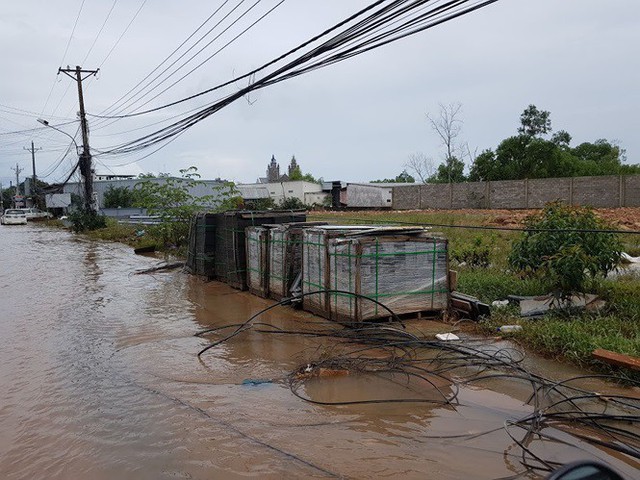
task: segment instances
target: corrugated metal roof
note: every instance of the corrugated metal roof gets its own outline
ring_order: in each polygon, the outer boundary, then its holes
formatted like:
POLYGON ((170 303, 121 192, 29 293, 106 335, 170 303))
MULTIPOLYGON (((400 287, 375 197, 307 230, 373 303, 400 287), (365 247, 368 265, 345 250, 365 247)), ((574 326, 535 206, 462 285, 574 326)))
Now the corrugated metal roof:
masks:
POLYGON ((249 200, 269 198, 269 193, 268 188, 264 186, 242 185, 236 185, 237 189, 245 200, 249 200))

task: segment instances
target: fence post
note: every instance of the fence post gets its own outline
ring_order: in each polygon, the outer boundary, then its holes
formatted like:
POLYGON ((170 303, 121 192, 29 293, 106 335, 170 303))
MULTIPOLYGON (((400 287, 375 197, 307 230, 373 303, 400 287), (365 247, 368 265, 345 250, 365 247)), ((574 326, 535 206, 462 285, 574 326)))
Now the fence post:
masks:
POLYGON ((491 189, 490 184, 491 182, 487 180, 485 185, 485 195, 486 209, 491 209, 491 189))
POLYGON ((569 205, 573 206, 574 204, 574 177, 570 177, 569 194, 569 205))
POLYGON ((624 197, 625 197, 624 179, 623 175, 619 175, 619 200, 618 204, 620 208, 625 206, 625 201, 624 197))
POLYGON ((525 209, 528 209, 529 207, 529 179, 527 178, 525 178, 525 209))

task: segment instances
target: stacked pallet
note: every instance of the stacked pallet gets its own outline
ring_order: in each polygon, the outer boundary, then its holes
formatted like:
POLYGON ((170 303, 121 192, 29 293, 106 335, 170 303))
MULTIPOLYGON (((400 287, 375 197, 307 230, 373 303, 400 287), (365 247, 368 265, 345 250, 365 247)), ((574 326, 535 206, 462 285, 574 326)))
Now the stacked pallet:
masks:
POLYGON ((306 212, 302 211, 229 211, 224 213, 210 214, 197 214, 193 221, 189 241, 190 248, 187 263, 192 272, 205 277, 222 281, 236 288, 243 290, 247 290, 246 243, 246 231, 247 227, 281 223, 304 222, 306 218, 306 212))
POLYGON ((326 222, 306 222, 302 223, 283 224, 274 226, 268 230, 268 259, 267 278, 269 297, 279 301, 286 297, 290 296, 292 287, 297 278, 302 274, 302 237, 303 231, 309 228, 326 225, 326 222))
POLYGON ((409 228, 381 227, 355 231, 345 231, 317 228, 305 232, 303 244, 303 276, 304 308, 319 315, 339 321, 352 322, 389 317, 390 313, 381 303, 399 315, 420 314, 426 312, 440 312, 448 307, 449 291, 447 240, 433 235, 421 229, 409 228), (325 293, 311 294, 320 291, 325 293))
POLYGON ((214 258, 213 258, 215 235, 215 214, 209 213, 198 213, 191 219, 186 266, 187 270, 193 274, 210 278, 214 276, 214 258))
POLYGON ((258 226, 256 227, 248 227, 246 230, 246 274, 248 290, 254 294, 266 298, 268 293, 267 275, 268 243, 268 227, 258 226))

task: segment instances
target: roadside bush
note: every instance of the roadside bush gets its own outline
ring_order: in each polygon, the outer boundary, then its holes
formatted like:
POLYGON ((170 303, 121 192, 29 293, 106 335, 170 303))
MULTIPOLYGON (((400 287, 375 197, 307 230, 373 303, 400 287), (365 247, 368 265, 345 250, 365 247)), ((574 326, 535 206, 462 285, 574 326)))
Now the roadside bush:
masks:
POLYGON ((68 218, 72 224, 72 230, 76 233, 98 229, 106 227, 106 219, 104 215, 101 215, 83 206, 84 207, 78 207, 69 214, 68 218))
POLYGON ((470 267, 488 268, 490 265, 490 248, 486 245, 484 245, 481 237, 476 237, 474 240, 472 245, 464 245, 460 247, 452 249, 451 254, 452 259, 459 263, 464 263, 470 267))
POLYGON ((290 197, 283 199, 280 203, 278 207, 284 210, 297 210, 306 209, 307 207, 301 200, 296 197, 290 197))
POLYGON ((592 231, 611 229, 610 225, 596 217, 590 208, 567 206, 557 201, 547 205, 541 213, 527 217, 524 222, 529 231, 524 232, 520 238, 514 242, 508 258, 510 266, 526 276, 537 276, 545 281, 560 299, 565 299, 575 292, 583 292, 590 280, 605 276, 616 267, 619 261, 622 248, 617 234, 599 233, 592 231))
POLYGON ((185 245, 188 238, 190 221, 193 215, 199 211, 208 210, 223 211, 236 208, 243 202, 233 182, 227 182, 212 188, 211 194, 197 196, 191 193, 197 187, 204 187, 205 183, 201 181, 196 166, 180 170, 181 177, 164 177, 162 182, 157 182, 150 178, 144 178, 134 186, 135 206, 146 208, 148 213, 159 217, 161 223, 148 227, 148 232, 166 247, 179 248, 185 245), (214 210, 211 205, 217 205, 214 210))
POLYGON ((457 289, 461 292, 478 297, 482 301, 490 303, 495 300, 501 300, 507 298, 508 295, 520 295, 527 296, 540 295, 545 293, 546 289, 542 282, 537 278, 527 278, 523 279, 514 274, 510 274, 494 268, 484 270, 476 269, 461 269, 458 280, 458 285, 457 289))
POLYGON ((104 192, 104 208, 125 208, 132 207, 136 201, 136 191, 123 186, 121 187, 114 187, 113 185, 109 185, 108 189, 104 192))

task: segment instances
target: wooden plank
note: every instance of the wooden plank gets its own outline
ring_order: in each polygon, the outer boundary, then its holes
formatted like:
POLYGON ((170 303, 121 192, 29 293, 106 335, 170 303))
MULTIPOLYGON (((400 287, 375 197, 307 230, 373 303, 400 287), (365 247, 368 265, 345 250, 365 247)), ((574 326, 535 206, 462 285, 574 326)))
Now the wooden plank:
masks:
POLYGON ((625 367, 634 370, 640 371, 640 358, 618 353, 603 349, 597 349, 592 352, 593 357, 599 360, 613 365, 625 367))

